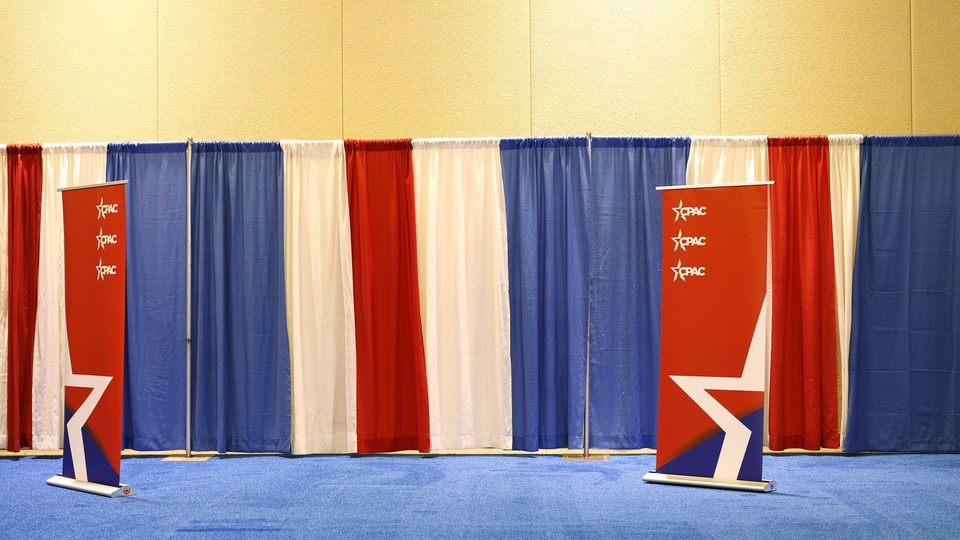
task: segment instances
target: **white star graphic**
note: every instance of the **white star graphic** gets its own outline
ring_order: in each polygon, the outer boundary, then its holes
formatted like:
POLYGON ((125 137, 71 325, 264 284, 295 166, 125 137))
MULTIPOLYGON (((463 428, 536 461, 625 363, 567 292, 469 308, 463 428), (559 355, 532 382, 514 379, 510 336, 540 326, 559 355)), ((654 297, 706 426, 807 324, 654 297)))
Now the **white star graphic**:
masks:
POLYGON ((109 205, 105 205, 103 202, 103 198, 101 196, 100 204, 96 206, 98 213, 98 220, 104 218, 106 214, 106 210, 109 205))
POLYGON ((679 278, 683 281, 685 281, 685 278, 680 272, 682 265, 681 261, 678 259, 677 265, 674 267, 670 267, 673 272, 674 272, 674 276, 673 281, 675 281, 679 278))
POLYGON ((675 253, 679 247, 685 251, 686 251, 686 247, 682 245, 681 244, 682 234, 682 230, 679 230, 677 236, 671 238, 675 243, 674 251, 675 253))
POLYGON ((674 376, 669 376, 725 433, 713 479, 736 480, 739 476, 740 470, 752 432, 732 413, 723 407, 707 390, 728 390, 754 392, 763 392, 765 384, 764 377, 765 324, 766 320, 767 296, 762 304, 740 377, 674 376))
POLYGON ((95 267, 98 273, 97 280, 103 280, 104 276, 107 272, 108 266, 102 265, 102 258, 98 260, 98 265, 95 267))
POLYGON ((687 221, 685 216, 681 214, 681 213, 683 209, 683 203, 682 199, 681 199, 678 206, 672 208, 676 215, 674 220, 675 222, 679 220, 681 218, 685 221, 687 221))
POLYGON ((102 234, 102 228, 101 226, 99 234, 95 237, 97 238, 98 246, 97 250, 99 250, 104 249, 106 236, 102 234))
POLYGON ((69 350, 66 355, 66 369, 64 381, 64 387, 71 387, 88 388, 92 391, 67 423, 66 427, 74 470, 75 480, 88 481, 82 432, 83 427, 96 407, 113 377, 77 374, 73 373, 69 350))

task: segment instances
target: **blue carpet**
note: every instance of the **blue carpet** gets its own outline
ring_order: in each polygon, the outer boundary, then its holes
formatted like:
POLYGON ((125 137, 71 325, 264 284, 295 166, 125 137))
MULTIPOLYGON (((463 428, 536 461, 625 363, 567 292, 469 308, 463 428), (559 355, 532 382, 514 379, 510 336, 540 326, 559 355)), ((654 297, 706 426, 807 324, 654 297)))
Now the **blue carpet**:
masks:
POLYGON ((139 494, 127 499, 110 499, 48 486, 44 480, 60 471, 61 458, 26 457, 0 459, 0 486, 6 494, 0 504, 0 530, 5 538, 180 537, 221 538, 256 537, 399 537, 568 538, 679 537, 727 538, 746 535, 779 538, 960 538, 960 455, 764 456, 764 478, 776 480, 777 492, 766 494, 647 484, 640 477, 655 466, 653 455, 616 455, 608 462, 563 462, 559 456, 443 456, 428 458, 405 455, 352 458, 348 456, 226 456, 199 463, 165 463, 154 457, 124 458, 121 481, 137 486, 139 494))

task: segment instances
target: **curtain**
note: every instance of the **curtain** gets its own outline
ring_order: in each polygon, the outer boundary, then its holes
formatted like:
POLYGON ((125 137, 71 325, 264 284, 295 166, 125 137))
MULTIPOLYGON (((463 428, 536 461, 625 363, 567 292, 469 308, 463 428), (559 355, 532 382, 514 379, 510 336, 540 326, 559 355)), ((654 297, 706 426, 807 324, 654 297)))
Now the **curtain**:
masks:
POLYGON ((289 453, 290 449, 290 366, 283 277, 283 162, 279 142, 202 142, 193 144, 191 172, 192 280, 191 332, 193 341, 191 369, 192 381, 193 449, 200 450, 289 453))
POLYGON ((186 144, 182 142, 163 143, 121 143, 107 145, 106 177, 110 181, 129 180, 126 188, 127 226, 125 367, 123 442, 124 447, 142 451, 155 451, 185 448, 186 346, 186 144))
POLYGON ((686 172, 686 184, 693 185, 748 182, 769 180, 767 138, 762 136, 730 137, 699 137, 691 137, 690 154, 686 172))
POLYGON ((844 446, 845 451, 956 452, 960 449, 960 386, 960 349, 957 344, 960 325, 960 291, 955 290, 960 276, 958 245, 960 238, 960 135, 943 136, 864 137, 861 149, 861 184, 860 215, 853 283, 849 418, 844 446))
POLYGON ((770 175, 777 182, 771 192, 773 307, 772 346, 769 376, 769 447, 773 450, 800 448, 811 450, 839 447, 837 397, 837 332, 830 190, 829 144, 826 137, 769 138, 770 175))
POLYGON ((365 453, 418 449, 424 453, 430 449, 430 421, 419 301, 416 233, 411 140, 345 141, 350 210, 357 345, 357 414, 358 452, 365 453))
POLYGON ((512 442, 509 287, 508 282, 506 223, 498 139, 448 140, 414 139, 412 153, 416 207, 419 284, 429 405, 432 449, 457 449, 486 447, 511 448, 512 442))
POLYGON ((661 202, 655 186, 683 184, 690 145, 689 138, 603 138, 593 138, 592 159, 595 234, 592 252, 592 265, 590 312, 591 340, 590 381, 590 446, 599 448, 624 449, 656 447, 657 401, 658 397, 662 250, 661 245, 661 202))
POLYGON ((33 449, 57 449, 62 447, 63 411, 62 372, 67 352, 63 264, 64 249, 62 203, 58 189, 105 182, 106 144, 44 144, 42 148, 43 176, 43 210, 41 214, 39 247, 37 329, 35 339, 33 367, 33 449))
MULTIPOLYGON (((763 136, 709 137, 696 136, 691 138, 691 149, 687 167, 686 184, 691 185, 770 181, 767 137, 763 136)), ((767 309, 765 366, 768 388, 772 339, 772 309, 767 309)), ((767 298, 772 299, 772 281, 771 238, 768 234, 768 257, 767 298)), ((769 446, 769 391, 765 397, 764 416, 764 445, 769 446)))
POLYGON ((852 284, 859 211, 860 181, 860 147, 863 135, 829 135, 831 218, 833 226, 833 239, 836 289, 836 310, 838 333, 839 386, 841 390, 839 398, 840 416, 840 442, 844 439, 848 415, 849 359, 851 319, 852 284))
POLYGON ((33 352, 36 329, 41 208, 43 173, 41 146, 37 145, 8 145, 6 149, 8 184, 8 291, 9 295, 7 345, 8 360, 7 401, 8 451, 18 452, 21 447, 32 447, 33 352))
POLYGON ((7 448, 7 365, 8 361, 7 348, 8 315, 8 198, 7 162, 6 155, 6 145, 0 143, 0 275, 0 317, 0 447, 7 448))
POLYGON ((282 141, 281 145, 284 159, 284 230, 287 324, 290 345, 292 418, 291 450, 295 454, 349 452, 357 452, 356 385, 356 343, 349 205, 346 181, 346 161, 342 141, 282 141))
POLYGON ((541 448, 582 447, 583 433, 590 263, 589 251, 591 195, 588 142, 586 138, 503 139, 500 146, 507 222, 511 342, 513 433, 513 450, 535 451, 541 448))

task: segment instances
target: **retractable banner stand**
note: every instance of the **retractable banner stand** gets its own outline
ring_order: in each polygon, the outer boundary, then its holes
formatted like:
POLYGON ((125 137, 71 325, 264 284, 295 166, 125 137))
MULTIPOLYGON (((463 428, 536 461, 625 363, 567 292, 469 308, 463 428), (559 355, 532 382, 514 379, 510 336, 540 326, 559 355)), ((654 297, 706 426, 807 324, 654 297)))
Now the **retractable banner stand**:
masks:
POLYGON ((112 497, 132 495, 135 491, 131 486, 119 483, 120 471, 124 352, 125 288, 125 181, 80 188, 63 189, 65 302, 68 349, 64 371, 65 424, 64 437, 63 472, 46 481, 51 485, 112 497))
POLYGON ((644 476, 644 481, 759 491, 773 491, 773 482, 761 480, 765 383, 766 322, 769 299, 766 291, 768 230, 768 192, 772 181, 744 184, 662 187, 663 229, 660 384, 656 470, 644 476))

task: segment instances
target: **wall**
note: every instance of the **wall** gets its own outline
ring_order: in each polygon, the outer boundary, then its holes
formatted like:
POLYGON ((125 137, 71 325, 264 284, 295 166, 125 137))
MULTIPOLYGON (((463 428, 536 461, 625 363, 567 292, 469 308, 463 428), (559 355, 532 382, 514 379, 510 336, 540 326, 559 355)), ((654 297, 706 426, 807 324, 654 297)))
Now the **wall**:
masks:
POLYGON ((442 1, 291 0, 274 2, 239 2, 234 7, 215 0, 36 0, 6 0, 0 8, 0 143, 202 139, 299 139, 553 135, 590 132, 597 134, 677 134, 958 133, 960 122, 960 3, 950 0, 804 1, 702 0, 621 2, 604 0, 442 1))

